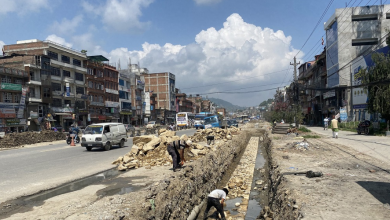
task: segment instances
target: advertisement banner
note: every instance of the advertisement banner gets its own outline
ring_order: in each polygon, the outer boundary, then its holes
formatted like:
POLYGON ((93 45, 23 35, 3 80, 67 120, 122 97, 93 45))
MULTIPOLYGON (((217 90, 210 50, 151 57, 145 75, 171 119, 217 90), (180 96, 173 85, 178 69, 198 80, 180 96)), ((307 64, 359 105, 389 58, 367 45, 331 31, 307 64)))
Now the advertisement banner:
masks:
POLYGON ((22 85, 18 84, 8 83, 1 83, 1 89, 6 90, 10 90, 21 91, 22 89, 22 85))
POLYGON ((66 83, 66 96, 70 97, 68 96, 70 96, 70 92, 69 83, 66 83))
POLYGON ((17 115, 17 118, 25 118, 23 117, 25 106, 25 101, 26 95, 28 88, 29 87, 23 87, 22 90, 22 95, 20 101, 19 107, 17 115))
POLYGON ((91 115, 89 113, 88 116, 87 120, 90 121, 91 121, 91 115))
POLYGON ((346 107, 341 107, 340 110, 340 119, 342 122, 346 122, 348 117, 348 116, 347 112, 346 107))

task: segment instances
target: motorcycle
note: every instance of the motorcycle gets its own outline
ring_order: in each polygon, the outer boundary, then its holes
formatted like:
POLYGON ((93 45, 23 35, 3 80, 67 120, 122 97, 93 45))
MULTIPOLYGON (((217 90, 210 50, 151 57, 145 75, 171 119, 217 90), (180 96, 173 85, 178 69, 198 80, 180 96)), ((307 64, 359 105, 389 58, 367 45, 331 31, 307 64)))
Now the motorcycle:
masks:
POLYGON ((366 135, 370 134, 369 133, 369 128, 371 124, 371 122, 367 120, 360 122, 357 128, 357 133, 360 134, 364 133, 366 135))
MULTIPOLYGON (((67 144, 71 144, 72 138, 69 133, 68 133, 66 137, 66 142, 67 144)), ((77 136, 74 141, 76 142, 74 143, 80 143, 80 138, 81 137, 77 136)))

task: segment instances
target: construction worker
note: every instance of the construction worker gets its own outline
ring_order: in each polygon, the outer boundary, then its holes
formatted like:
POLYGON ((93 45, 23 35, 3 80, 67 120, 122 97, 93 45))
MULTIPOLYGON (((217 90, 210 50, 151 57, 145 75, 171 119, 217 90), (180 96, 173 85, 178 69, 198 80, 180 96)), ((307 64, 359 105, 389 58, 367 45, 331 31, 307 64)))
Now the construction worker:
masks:
POLYGON ((227 188, 223 188, 222 190, 218 189, 216 189, 213 191, 208 195, 207 203, 207 207, 204 214, 204 220, 208 219, 208 213, 211 207, 215 207, 219 213, 221 217, 222 220, 226 220, 223 209, 224 200, 225 201, 229 191, 228 190, 227 188))
POLYGON ((184 154, 184 149, 185 147, 189 147, 192 143, 191 140, 188 140, 187 142, 183 140, 177 140, 170 143, 168 144, 167 149, 167 150, 169 154, 172 158, 173 162, 173 171, 175 172, 177 168, 178 168, 183 165, 185 161, 184 154), (178 160, 179 158, 180 160, 180 161, 178 160), (179 151, 180 149, 180 153, 179 151))

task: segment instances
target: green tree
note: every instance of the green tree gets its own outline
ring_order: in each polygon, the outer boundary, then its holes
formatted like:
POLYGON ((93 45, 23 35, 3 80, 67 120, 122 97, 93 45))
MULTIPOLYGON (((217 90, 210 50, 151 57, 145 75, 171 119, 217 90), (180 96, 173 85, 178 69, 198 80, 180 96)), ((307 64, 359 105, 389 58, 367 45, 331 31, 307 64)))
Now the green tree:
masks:
POLYGON ((369 113, 380 113, 382 118, 386 119, 388 122, 390 119, 390 60, 390 56, 380 53, 375 53, 372 55, 372 59, 375 65, 369 68, 361 69, 355 76, 354 80, 361 80, 361 82, 364 86, 363 91, 367 94, 368 98, 367 108, 369 113))

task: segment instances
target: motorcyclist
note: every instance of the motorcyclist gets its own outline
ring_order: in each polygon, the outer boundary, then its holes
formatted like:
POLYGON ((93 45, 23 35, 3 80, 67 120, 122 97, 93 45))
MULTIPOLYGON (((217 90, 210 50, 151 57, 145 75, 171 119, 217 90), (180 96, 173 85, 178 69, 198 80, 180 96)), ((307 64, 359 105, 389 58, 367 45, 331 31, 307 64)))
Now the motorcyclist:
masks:
POLYGON ((79 131, 80 131, 78 127, 72 124, 70 128, 69 129, 69 134, 75 134, 74 140, 75 139, 76 140, 78 136, 79 131))

